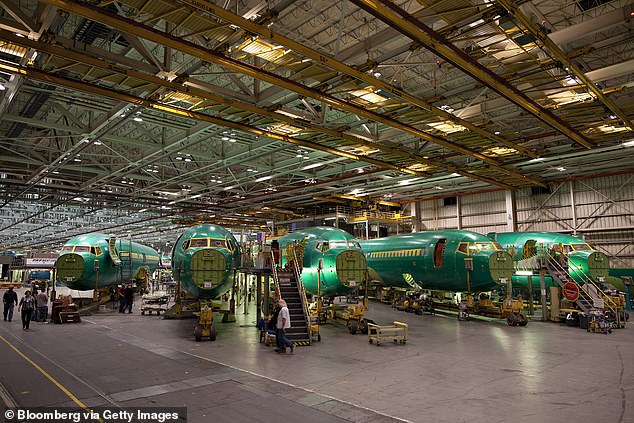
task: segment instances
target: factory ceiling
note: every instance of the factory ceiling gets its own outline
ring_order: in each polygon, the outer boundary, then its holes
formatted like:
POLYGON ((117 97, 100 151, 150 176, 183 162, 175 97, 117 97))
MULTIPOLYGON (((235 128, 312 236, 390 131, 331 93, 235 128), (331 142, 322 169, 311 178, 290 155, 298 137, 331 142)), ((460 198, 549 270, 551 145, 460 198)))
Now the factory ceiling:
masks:
POLYGON ((215 221, 229 226, 257 228, 270 222, 323 213, 325 201, 340 204, 348 201, 398 203, 490 189, 518 189, 547 186, 555 181, 634 169, 634 7, 632 1, 575 0, 447 0, 443 1, 331 0, 138 0, 100 1, 54 0, 0 0, 0 221, 0 247, 54 246, 75 234, 98 231, 155 238, 196 221, 215 221))

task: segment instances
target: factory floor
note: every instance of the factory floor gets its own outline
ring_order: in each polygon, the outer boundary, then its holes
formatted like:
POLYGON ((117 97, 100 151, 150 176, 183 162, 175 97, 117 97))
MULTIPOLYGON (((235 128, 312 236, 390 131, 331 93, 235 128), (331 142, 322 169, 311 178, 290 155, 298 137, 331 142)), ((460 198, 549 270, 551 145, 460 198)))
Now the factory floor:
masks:
POLYGON ((634 326, 605 335, 553 323, 530 321, 527 327, 510 327, 500 320, 476 320, 459 322, 455 317, 407 314, 373 301, 366 316, 382 326, 397 320, 410 324, 407 344, 371 345, 365 335, 349 335, 342 325, 321 325, 321 341, 310 347, 297 347, 293 354, 280 355, 259 342, 254 309, 245 315, 240 305, 234 323, 218 323, 217 341, 193 341, 194 320, 165 320, 154 315, 120 314, 110 308, 83 318, 81 323, 59 325, 33 322, 29 331, 23 331, 17 314, 11 322, 0 322, 0 389, 0 397, 22 406, 79 406, 140 407, 187 407, 187 422, 381 422, 396 421, 427 422, 634 422, 634 326))

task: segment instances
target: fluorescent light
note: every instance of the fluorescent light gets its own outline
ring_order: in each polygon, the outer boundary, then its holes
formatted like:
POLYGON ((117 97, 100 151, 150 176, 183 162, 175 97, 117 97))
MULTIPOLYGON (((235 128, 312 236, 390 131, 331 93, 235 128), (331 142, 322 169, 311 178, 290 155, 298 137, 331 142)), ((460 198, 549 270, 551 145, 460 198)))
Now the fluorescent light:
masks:
POLYGON ((324 220, 334 220, 337 218, 335 217, 328 217, 324 218, 324 220))
POLYGON ((228 141, 230 139, 227 137, 222 137, 221 139, 224 141, 228 141))
POLYGON ((137 116, 138 117, 134 117, 133 120, 137 122, 142 122, 143 120, 143 119, 137 116))
POLYGON ((634 140, 629 140, 631 141, 628 141, 622 144, 622 146, 626 147, 630 147, 634 146, 634 140))
POLYGON ((557 170, 561 172, 565 171, 567 169, 564 167, 558 167, 557 170))
POLYGON ((455 177, 462 176, 458 173, 455 172, 450 175, 450 176, 455 177))
POLYGON ((533 275, 533 271, 529 270, 520 270, 515 272, 516 275, 525 276, 533 275))
POLYGON ((312 169, 323 165, 320 163, 314 163, 305 166, 300 169, 303 170, 307 170, 312 169))
POLYGON ((264 176, 256 179, 255 182, 260 182, 268 180, 273 178, 273 176, 271 175, 267 176, 264 176))
POLYGON ((542 157, 536 157, 538 158, 534 158, 529 161, 530 162, 536 162, 543 161, 546 159, 542 157))

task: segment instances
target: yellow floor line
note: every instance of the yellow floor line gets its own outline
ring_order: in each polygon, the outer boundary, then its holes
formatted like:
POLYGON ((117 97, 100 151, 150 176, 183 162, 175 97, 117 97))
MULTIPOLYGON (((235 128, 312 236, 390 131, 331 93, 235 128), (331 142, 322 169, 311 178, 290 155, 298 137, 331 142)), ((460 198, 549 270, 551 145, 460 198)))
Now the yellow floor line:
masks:
POLYGON ((67 389, 37 364, 24 354, 16 347, 7 340, 2 336, 0 334, 0 339, 6 343, 10 347, 19 355, 23 358, 40 372, 55 385, 63 392, 74 402, 80 407, 85 410, 89 410, 89 408, 84 404, 67 389))

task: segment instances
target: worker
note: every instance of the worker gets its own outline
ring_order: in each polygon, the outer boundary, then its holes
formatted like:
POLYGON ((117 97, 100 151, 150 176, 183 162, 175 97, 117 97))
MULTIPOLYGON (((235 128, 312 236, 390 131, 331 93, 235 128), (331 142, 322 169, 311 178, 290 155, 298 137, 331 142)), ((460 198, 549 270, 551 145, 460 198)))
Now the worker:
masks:
POLYGON ((18 304, 18 298, 17 293, 13 290, 13 286, 9 286, 8 291, 4 293, 3 298, 4 309, 3 311, 4 321, 8 321, 11 322, 13 315, 14 306, 18 304))
POLYGON ((283 299, 279 301, 280 311, 277 319, 276 334, 277 349, 274 350, 279 353, 286 353, 286 346, 290 347, 290 352, 293 353, 294 347, 293 343, 286 339, 286 330, 291 327, 290 320, 290 316, 288 308, 286 303, 283 299))
POLYGON ((20 301, 18 308, 19 313, 21 310, 21 315, 23 327, 24 330, 29 330, 29 327, 32 315, 36 307, 36 303, 35 298, 31 295, 31 291, 26 290, 24 297, 20 301))
POLYGON ((117 296, 118 296, 119 304, 119 313, 123 313, 125 309, 126 305, 125 296, 125 289, 122 285, 118 285, 117 296))
POLYGON ((125 307, 123 313, 127 308, 128 312, 128 313, 132 313, 132 309, 134 292, 132 285, 128 284, 125 289, 124 291, 125 307))

